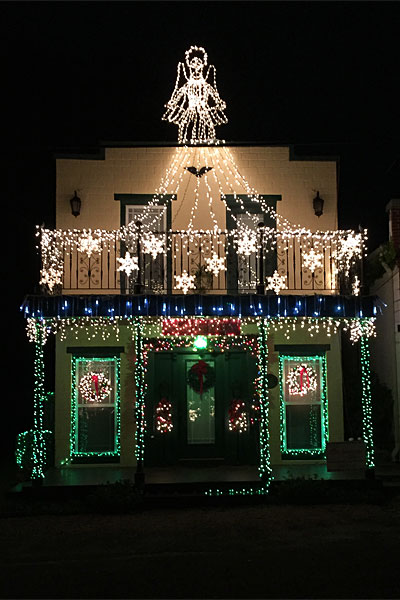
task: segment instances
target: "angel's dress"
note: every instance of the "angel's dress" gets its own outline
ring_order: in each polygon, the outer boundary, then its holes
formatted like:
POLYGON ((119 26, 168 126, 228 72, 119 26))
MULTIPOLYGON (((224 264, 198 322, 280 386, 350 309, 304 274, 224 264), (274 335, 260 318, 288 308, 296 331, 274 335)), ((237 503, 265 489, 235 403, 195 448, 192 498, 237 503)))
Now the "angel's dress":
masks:
POLYGON ((202 78, 198 80, 191 79, 174 93, 167 105, 167 109, 163 118, 178 125, 178 130, 179 140, 184 142, 190 139, 200 141, 215 139, 215 125, 226 123, 227 119, 223 111, 226 107, 225 103, 221 100, 217 91, 202 78))

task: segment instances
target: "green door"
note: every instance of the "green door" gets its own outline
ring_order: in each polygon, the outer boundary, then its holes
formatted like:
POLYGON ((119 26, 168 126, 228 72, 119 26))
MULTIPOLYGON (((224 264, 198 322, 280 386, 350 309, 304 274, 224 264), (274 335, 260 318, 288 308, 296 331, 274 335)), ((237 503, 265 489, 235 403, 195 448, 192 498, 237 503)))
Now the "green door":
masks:
POLYGON ((219 353, 199 353, 185 350, 172 352, 153 352, 149 356, 146 409, 145 464, 149 466, 173 465, 190 460, 212 460, 218 459, 228 464, 257 464, 258 425, 251 420, 251 407, 254 397, 254 381, 257 374, 255 359, 249 353, 238 351, 219 353), (244 403, 246 416, 246 428, 242 431, 231 429, 229 423, 232 407, 238 399, 244 403))

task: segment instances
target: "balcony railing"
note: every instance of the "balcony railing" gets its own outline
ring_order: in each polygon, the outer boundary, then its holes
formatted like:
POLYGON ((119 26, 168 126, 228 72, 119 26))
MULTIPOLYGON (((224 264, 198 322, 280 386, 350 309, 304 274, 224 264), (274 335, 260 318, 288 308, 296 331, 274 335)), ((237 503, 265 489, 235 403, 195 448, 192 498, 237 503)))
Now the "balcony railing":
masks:
POLYGON ((45 254, 42 247, 42 283, 46 283, 46 260, 48 272, 54 267, 54 256, 58 256, 57 262, 58 276, 52 286, 46 286, 51 293, 110 294, 155 293, 268 293, 270 279, 274 273, 280 276, 281 294, 320 294, 357 293, 353 285, 361 283, 362 253, 355 253, 353 257, 343 259, 342 232, 329 238, 329 243, 321 243, 321 236, 315 238, 301 234, 290 237, 278 232, 272 244, 258 240, 257 250, 244 254, 228 239, 228 232, 200 232, 194 233, 182 232, 156 233, 152 235, 166 251, 150 253, 140 237, 136 236, 133 242, 122 241, 116 231, 99 240, 96 247, 89 252, 75 243, 66 242, 51 252, 47 244, 45 254), (126 257, 127 251, 132 259, 137 259, 137 268, 128 275, 122 269, 121 258, 126 257), (182 276, 186 276, 190 285, 186 292, 182 286, 182 276), (224 268, 211 272, 210 267, 218 264, 224 268), (318 259, 310 262, 312 255, 318 259))

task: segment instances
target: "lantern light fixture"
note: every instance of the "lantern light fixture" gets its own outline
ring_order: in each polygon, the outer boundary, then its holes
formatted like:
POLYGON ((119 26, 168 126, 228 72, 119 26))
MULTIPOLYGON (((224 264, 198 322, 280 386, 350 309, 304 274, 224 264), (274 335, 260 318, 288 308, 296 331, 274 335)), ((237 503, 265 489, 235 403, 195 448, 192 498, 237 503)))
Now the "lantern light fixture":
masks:
POLYGON ((319 217, 323 214, 324 199, 320 197, 319 192, 318 190, 316 193, 317 195, 314 197, 313 202, 313 208, 316 216, 319 217))
POLYGON ((74 195, 70 200, 71 209, 72 215, 76 217, 80 215, 81 203, 81 199, 77 196, 77 192, 75 191, 74 190, 74 195))

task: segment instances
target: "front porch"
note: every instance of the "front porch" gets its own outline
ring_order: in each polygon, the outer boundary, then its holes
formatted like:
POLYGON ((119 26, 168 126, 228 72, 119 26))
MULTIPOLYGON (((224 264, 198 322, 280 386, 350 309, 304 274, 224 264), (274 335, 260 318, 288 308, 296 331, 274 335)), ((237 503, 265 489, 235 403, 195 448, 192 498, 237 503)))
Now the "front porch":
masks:
MULTIPOLYGON (((235 489, 258 488, 260 484, 257 467, 253 465, 242 465, 238 466, 217 464, 213 466, 202 466, 198 467, 177 465, 166 467, 148 467, 145 471, 144 495, 175 493, 203 493, 205 489, 214 488, 216 484, 225 488, 230 485, 235 489)), ((97 487, 124 481, 135 482, 136 468, 111 465, 96 466, 90 465, 80 465, 78 466, 66 466, 59 468, 52 468, 47 471, 41 483, 40 489, 57 490, 62 494, 68 489, 77 488, 91 490, 97 487)), ((365 480, 365 471, 361 469, 344 471, 328 472, 326 464, 304 464, 294 465, 272 465, 272 475, 274 485, 280 482, 297 479, 339 482, 361 481, 365 480)), ((36 486, 30 480, 19 484, 13 488, 13 492, 27 492, 36 486)), ((377 480, 385 478, 385 469, 378 469, 376 476, 377 480)))

